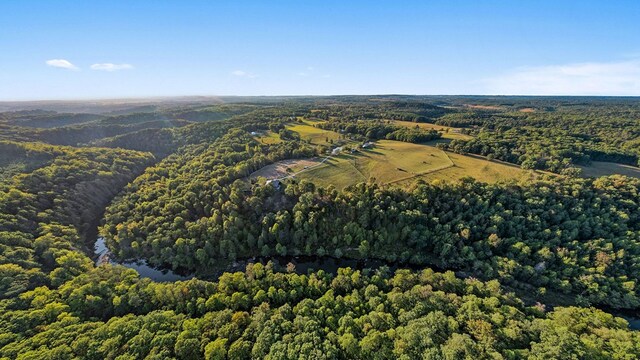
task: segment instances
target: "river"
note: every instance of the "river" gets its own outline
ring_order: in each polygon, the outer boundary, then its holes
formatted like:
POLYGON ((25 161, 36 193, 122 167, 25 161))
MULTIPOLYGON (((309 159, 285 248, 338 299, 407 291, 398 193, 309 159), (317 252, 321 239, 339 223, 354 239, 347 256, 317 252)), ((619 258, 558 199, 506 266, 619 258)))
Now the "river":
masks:
MULTIPOLYGON (((212 274, 211 278, 216 278, 224 272, 244 271, 247 264, 256 262, 265 263, 271 260, 278 269, 285 269, 289 263, 293 264, 296 273, 307 274, 309 270, 323 270, 328 273, 336 274, 338 269, 346 267, 360 270, 387 267, 391 272, 399 268, 409 268, 413 270, 419 270, 425 267, 406 264, 388 263, 381 260, 371 259, 360 260, 352 259, 340 259, 326 256, 322 257, 314 256, 272 256, 270 257, 257 257, 239 260, 226 267, 212 274)), ((106 246, 104 238, 98 237, 95 243, 95 253, 97 257, 96 264, 107 262, 117 264, 136 270, 144 278, 149 278, 158 282, 171 282, 192 279, 194 274, 179 274, 169 269, 164 269, 151 266, 143 260, 118 262, 106 246)), ((631 330, 640 330, 640 318, 637 313, 613 311, 606 310, 613 315, 622 318, 628 321, 631 330)), ((438 271, 445 271, 436 267, 429 266, 438 271)))
MULTIPOLYGON (((381 260, 371 259, 341 259, 328 256, 321 257, 315 256, 276 256, 264 257, 260 256, 246 259, 240 259, 225 267, 209 274, 205 278, 215 279, 225 272, 233 272, 240 271, 244 272, 248 263, 261 263, 265 264, 270 261, 274 264, 277 270, 285 270, 289 264, 293 264, 295 273, 306 274, 311 270, 322 270, 331 274, 337 274, 338 269, 348 267, 359 270, 370 269, 374 270, 386 266, 391 272, 399 268, 408 268, 414 270, 420 270, 425 267, 408 264, 388 263, 381 260)), ((140 275, 158 282, 169 282, 192 279, 195 275, 187 273, 177 273, 169 269, 165 269, 152 266, 143 260, 121 262, 116 259, 107 247, 104 238, 98 237, 94 245, 97 264, 108 262, 112 264, 118 264, 136 270, 140 275)), ((432 266, 435 271, 445 271, 432 266)))
POLYGON ((135 270, 144 278, 149 278, 158 282, 171 282, 183 280, 187 280, 194 277, 191 275, 180 275, 175 273, 169 269, 162 269, 150 266, 143 260, 120 262, 116 261, 115 257, 111 253, 107 247, 104 238, 100 237, 96 240, 94 247, 95 255, 97 255, 96 265, 107 262, 114 264, 118 264, 135 270))

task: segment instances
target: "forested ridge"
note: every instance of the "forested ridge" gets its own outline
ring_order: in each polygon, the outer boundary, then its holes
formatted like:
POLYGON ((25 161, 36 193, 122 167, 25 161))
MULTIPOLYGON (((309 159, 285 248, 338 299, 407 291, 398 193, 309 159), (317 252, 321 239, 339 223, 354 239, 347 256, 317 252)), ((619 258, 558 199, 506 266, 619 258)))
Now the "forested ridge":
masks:
POLYGON ((576 171, 575 165, 587 165, 592 161, 608 161, 637 166, 640 159, 640 109, 636 101, 619 100, 614 106, 604 100, 591 103, 534 103, 534 108, 524 108, 531 112, 514 111, 513 107, 499 110, 453 113, 436 120, 437 124, 466 127, 479 136, 469 141, 455 140, 448 144, 441 144, 444 148, 458 152, 466 152, 490 156, 513 163, 520 164, 525 168, 543 169, 561 173, 565 172, 569 174, 576 171))
POLYGON ((372 140, 385 139, 416 143, 421 143, 438 139, 442 136, 437 130, 431 130, 413 129, 394 125, 380 121, 344 121, 330 120, 320 124, 319 127, 345 133, 360 135, 363 139, 372 140))
POLYGON ((138 278, 135 271, 106 265, 83 274, 54 290, 38 288, 15 299, 0 301, 0 356, 19 359, 80 357, 85 359, 130 358, 165 359, 169 358, 258 359, 304 358, 323 359, 407 359, 522 358, 538 359, 561 358, 568 354, 575 358, 607 358, 624 359, 640 356, 639 334, 626 330, 626 322, 598 310, 572 307, 561 308, 545 313, 538 307, 528 307, 512 295, 503 293, 497 281, 484 283, 475 279, 459 280, 451 273, 397 271, 393 275, 383 270, 367 274, 346 269, 333 276, 320 272, 304 275, 292 273, 274 273, 268 265, 255 264, 242 273, 226 273, 215 283, 198 280, 161 284, 138 278))
POLYGON ((17 295, 26 290, 42 285, 57 286, 91 268, 92 261, 80 250, 87 249, 86 236, 95 232, 96 218, 119 189, 144 170, 154 160, 150 154, 124 150, 61 147, 35 143, 0 142, 0 148, 4 159, 11 159, 16 162, 22 161, 22 167, 15 172, 31 170, 25 173, 9 174, 0 184, 2 191, 0 201, 0 297, 5 298, 17 295))
POLYGON ((156 264, 204 271, 225 260, 262 255, 331 255, 337 257, 375 258, 426 265, 430 264, 467 271, 487 279, 498 277, 504 282, 533 285, 542 294, 548 289, 578 295, 583 302, 630 308, 638 307, 639 234, 638 191, 640 180, 621 177, 593 179, 550 178, 526 184, 487 185, 468 180, 455 184, 440 183, 419 185, 411 191, 362 184, 343 192, 315 187, 312 183, 290 183, 281 191, 262 183, 251 184, 242 180, 252 172, 277 159, 310 156, 311 152, 303 147, 290 149, 296 142, 265 146, 253 143, 246 132, 235 130, 216 141, 205 150, 190 147, 188 152, 167 159, 138 178, 107 210, 102 232, 122 257, 144 257, 156 264))
POLYGON ((640 309, 640 179, 617 175, 582 179, 576 166, 600 160, 632 164, 638 157, 637 103, 628 99, 498 98, 383 96, 257 99, 240 99, 230 104, 135 107, 112 114, 68 114, 49 111, 0 112, 0 309, 0 359, 196 359, 324 359, 610 359, 640 358, 640 335, 623 320, 597 308, 636 310, 640 309), (378 185, 372 180, 339 190, 292 177, 271 182, 251 175, 268 165, 288 160, 328 157, 332 146, 310 142, 291 129, 304 120, 361 142, 383 139, 424 144, 462 153, 473 153, 557 174, 491 184, 464 177, 456 181, 418 181, 410 186, 378 185), (97 223, 116 259, 146 259, 150 264, 194 272, 196 279, 160 284, 119 265, 93 263, 91 247, 97 223), (376 259, 394 266, 375 269, 297 272, 293 263, 282 270, 271 263, 252 263, 251 258, 303 255, 341 259, 376 259), (451 126, 472 137, 449 140, 442 130, 400 125, 397 120, 451 126), (240 260, 248 263, 244 272, 217 274, 240 260), (276 141, 263 141, 268 133, 276 141))

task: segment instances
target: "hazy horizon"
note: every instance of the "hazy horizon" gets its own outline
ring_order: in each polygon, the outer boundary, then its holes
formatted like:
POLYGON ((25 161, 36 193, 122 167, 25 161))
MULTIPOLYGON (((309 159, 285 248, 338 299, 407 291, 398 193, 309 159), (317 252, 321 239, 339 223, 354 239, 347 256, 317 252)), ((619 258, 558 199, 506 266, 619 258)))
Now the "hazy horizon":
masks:
POLYGON ((396 96, 401 97, 449 97, 453 98, 458 97, 481 98, 640 98, 640 95, 539 95, 517 94, 430 94, 374 93, 364 94, 319 94, 315 95, 301 94, 297 95, 287 94, 261 95, 171 95, 149 96, 112 97, 44 98, 24 99, 10 100, 12 99, 0 99, 0 104, 17 103, 53 103, 76 102, 147 102, 151 103, 160 101, 175 100, 189 101, 206 100, 212 100, 217 99, 224 102, 223 99, 244 98, 312 98, 335 97, 364 97, 368 96, 379 97, 392 97, 396 96))

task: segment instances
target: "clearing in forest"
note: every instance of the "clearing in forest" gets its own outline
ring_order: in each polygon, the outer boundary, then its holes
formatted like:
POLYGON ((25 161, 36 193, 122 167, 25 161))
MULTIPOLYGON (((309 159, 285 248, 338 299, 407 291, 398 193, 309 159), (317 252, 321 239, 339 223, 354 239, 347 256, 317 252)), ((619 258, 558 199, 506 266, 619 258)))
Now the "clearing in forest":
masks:
MULTIPOLYGON (((442 139, 446 139, 451 140, 455 139, 468 140, 474 137, 461 133, 461 128, 450 127, 446 126, 429 123, 419 123, 408 121, 401 121, 395 120, 391 122, 395 123, 394 124, 411 128, 415 128, 417 126, 423 129, 431 130, 431 129, 439 131, 442 135, 442 139)), ((435 140, 434 142, 443 141, 441 140, 435 140)))
POLYGON ((250 178, 254 179, 259 177, 263 177, 269 180, 280 179, 287 177, 306 169, 309 169, 322 164, 323 158, 314 158, 312 159, 293 159, 283 160, 266 166, 255 172, 250 175, 250 178))
POLYGON ((446 154, 435 147, 389 140, 376 141, 373 149, 360 149, 354 153, 344 152, 340 155, 330 159, 322 165, 299 174, 296 178, 308 180, 323 185, 332 184, 338 188, 342 188, 356 183, 374 179, 376 183, 384 184, 391 183, 415 177, 428 172, 446 168, 454 165, 446 154))
POLYGON ((628 165, 621 164, 609 162, 601 162, 593 161, 590 166, 580 166, 583 171, 583 176, 588 177, 595 177, 611 175, 615 174, 626 175, 626 176, 640 178, 640 168, 628 165))
POLYGON ((266 132, 258 133, 260 134, 255 136, 255 137, 258 142, 265 144, 275 144, 279 143, 283 141, 284 140, 280 139, 279 135, 271 131, 264 131, 266 132))
POLYGON ((510 164, 504 162, 492 161, 480 156, 470 155, 464 155, 448 152, 447 154, 456 166, 425 174, 400 184, 406 186, 420 179, 429 182, 436 180, 454 181, 466 177, 471 177, 481 182, 494 183, 499 181, 514 180, 518 180, 526 178, 535 178, 540 176, 541 172, 530 170, 525 170, 516 165, 510 164))
POLYGON ((488 105, 470 104, 464 104, 463 107, 472 108, 472 109, 489 110, 499 110, 503 109, 503 107, 494 105, 488 105))
MULTIPOLYGON (((338 189, 361 182, 372 180, 380 184, 389 184, 405 187, 412 185, 418 180, 430 181, 438 179, 443 180, 456 180, 468 176, 484 182, 492 182, 538 176, 539 172, 522 170, 519 166, 496 161, 490 161, 483 157, 471 155, 462 155, 443 151, 433 146, 388 140, 378 140, 373 149, 359 149, 353 152, 347 148, 338 154, 325 159, 321 158, 284 160, 261 169, 251 175, 252 179, 260 176, 269 179, 279 179, 291 176, 297 179, 304 179, 322 186, 334 185, 338 189)), ((333 140, 334 144, 345 142, 355 150, 358 144, 343 137, 339 133, 314 127, 306 119, 302 123, 288 124, 287 129, 297 132, 303 140, 307 140, 314 144, 331 146, 326 139, 333 140)), ((417 123, 402 121, 392 121, 398 125, 443 131, 445 138, 469 138, 470 136, 457 133, 460 129, 427 123, 417 123)), ((268 137, 277 137, 276 133, 268 137)))
POLYGON ((288 126, 286 128, 299 134, 302 140, 308 141, 312 144, 317 145, 325 145, 329 146, 332 144, 326 140, 337 142, 342 136, 338 133, 330 130, 326 130, 309 125, 313 122, 306 121, 302 123, 296 123, 288 126))

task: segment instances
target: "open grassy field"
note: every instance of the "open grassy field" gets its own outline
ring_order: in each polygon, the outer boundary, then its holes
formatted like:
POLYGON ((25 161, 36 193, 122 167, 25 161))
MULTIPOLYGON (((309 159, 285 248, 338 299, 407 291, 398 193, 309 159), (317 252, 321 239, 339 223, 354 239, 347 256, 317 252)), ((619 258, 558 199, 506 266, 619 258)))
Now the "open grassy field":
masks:
POLYGON ((308 180, 324 186, 331 184, 339 188, 374 178, 376 183, 405 187, 409 187, 417 181, 422 180, 429 182, 435 180, 455 181, 467 176, 472 177, 479 181, 492 183, 500 181, 515 180, 539 177, 541 173, 536 171, 524 170, 517 166, 488 160, 481 157, 461 155, 442 151, 432 146, 401 143, 393 141, 382 141, 378 147, 370 151, 363 151, 357 154, 344 154, 334 158, 322 165, 296 175, 296 178, 308 180))
POLYGON ((272 131, 268 131, 254 138, 258 141, 264 144, 274 144, 282 142, 278 134, 274 133, 272 131))
POLYGON ((285 178, 306 169, 315 167, 321 164, 323 159, 321 158, 314 158, 310 159, 293 159, 283 160, 266 166, 255 172, 250 175, 250 178, 254 178, 263 177, 269 180, 285 178))
MULTIPOLYGON (((340 189, 360 182, 372 180, 380 184, 391 184, 403 187, 409 187, 420 179, 428 182, 436 179, 452 181, 468 176, 484 182, 493 182, 539 176, 538 172, 526 171, 515 165, 489 160, 479 156, 456 154, 442 151, 431 144, 417 144, 386 140, 378 140, 373 149, 361 149, 354 153, 344 152, 321 163, 321 159, 295 160, 286 160, 266 167, 254 173, 252 177, 260 176, 270 179, 280 178, 294 174, 296 179, 305 179, 322 186, 333 185, 340 189)), ((314 144, 329 145, 326 140, 332 140, 336 143, 345 141, 339 133, 314 127, 309 120, 304 119, 302 123, 295 123, 287 126, 287 128, 298 133, 303 140, 307 140, 314 144)), ((453 132, 459 129, 425 123, 418 123, 399 121, 393 121, 399 125, 412 127, 417 125, 424 128, 448 131, 444 133, 445 139, 437 141, 447 141, 446 135, 459 138, 469 138, 469 136, 453 132)), ((265 143, 280 142, 278 135, 268 132, 259 138, 265 143)))
POLYGON ((398 184, 398 185, 407 186, 420 179, 428 182, 436 180, 454 181, 466 176, 472 177, 478 181, 492 183, 500 181, 513 180, 518 180, 526 178, 535 178, 540 176, 540 172, 529 170, 523 170, 518 166, 501 162, 491 161, 479 156, 470 156, 447 152, 447 154, 455 165, 455 166, 437 171, 431 172, 398 184))
POLYGON ((640 168, 627 165, 608 162, 599 162, 593 161, 590 166, 584 166, 580 168, 583 170, 583 176, 588 177, 596 177, 610 175, 615 174, 619 174, 628 176, 633 177, 640 178, 640 168))
POLYGON ((324 185, 332 184, 339 188, 374 178, 376 183, 385 184, 395 182, 414 177, 427 172, 453 166, 447 155, 442 151, 434 147, 430 146, 387 140, 377 141, 375 148, 360 151, 353 154, 342 154, 332 158, 323 165, 296 175, 296 178, 305 179, 324 185))
POLYGON ((462 129, 440 125, 433 124, 429 123, 418 123, 407 121, 399 121, 395 120, 397 121, 392 121, 394 124, 412 128, 416 126, 416 125, 424 129, 431 129, 436 130, 442 133, 442 139, 460 139, 464 140, 471 139, 472 136, 459 133, 462 129))
POLYGON ((504 108, 502 106, 488 105, 468 104, 464 104, 463 107, 472 108, 472 109, 491 110, 500 110, 504 108))
POLYGON ((286 126, 288 127, 286 128, 299 134, 302 140, 308 140, 311 144, 318 145, 330 145, 326 140, 332 140, 335 142, 341 138, 340 134, 336 132, 322 129, 312 126, 312 122, 305 120, 304 123, 297 123, 286 126))
POLYGON ((354 162, 355 167, 368 178, 375 178, 377 183, 387 183, 414 176, 436 169, 453 166, 447 155, 442 151, 434 147, 430 146, 387 140, 379 140, 373 149, 360 152, 354 162))
POLYGON ((295 176, 298 179, 304 179, 321 186, 325 186, 334 185, 337 189, 342 189, 347 186, 361 182, 366 182, 367 178, 352 164, 356 156, 348 155, 344 154, 331 158, 321 165, 310 170, 300 173, 295 176))

